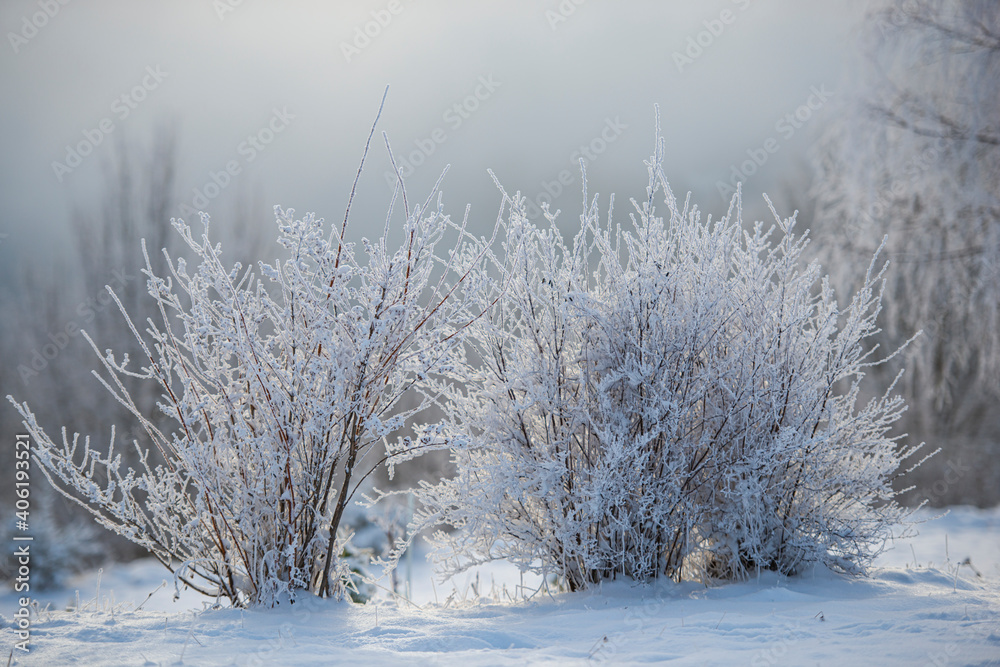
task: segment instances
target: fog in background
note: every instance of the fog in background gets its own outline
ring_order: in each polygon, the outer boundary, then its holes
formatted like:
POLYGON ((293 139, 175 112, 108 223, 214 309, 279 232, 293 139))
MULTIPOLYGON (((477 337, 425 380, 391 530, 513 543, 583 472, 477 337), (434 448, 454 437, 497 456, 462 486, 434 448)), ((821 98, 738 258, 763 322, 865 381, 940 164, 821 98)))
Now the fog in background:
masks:
MULTIPOLYGON (((481 235, 492 230, 501 198, 488 170, 510 191, 526 195, 528 215, 541 222, 539 205, 549 201, 570 230, 581 212, 580 157, 587 163, 588 195, 600 194, 602 212, 615 192, 614 222, 628 225, 629 197, 644 197, 658 105, 665 148, 664 170, 679 198, 687 192, 706 214, 725 215, 736 181, 743 182, 744 220, 771 219, 761 195, 768 192, 783 217, 799 208, 801 227, 813 231, 806 259, 818 256, 842 296, 855 290, 884 234, 892 240, 882 257, 894 264, 875 343, 894 351, 920 328, 926 335, 902 355, 871 373, 871 391, 881 395, 904 364, 908 373, 898 388, 912 407, 894 432, 943 452, 905 481, 915 486, 906 503, 993 505, 1000 501, 1000 396, 995 379, 1000 360, 996 267, 1000 265, 1000 207, 996 206, 1000 12, 988 0, 934 2, 779 0, 540 0, 319 2, 307 0, 177 0, 162 2, 55 0, 6 0, 0 4, 0 203, 0 396, 27 402, 53 438, 63 424, 107 447, 112 426, 119 441, 152 446, 131 415, 88 374, 99 362, 79 333, 84 328, 100 348, 144 358, 104 288, 111 284, 137 323, 160 318, 141 278, 140 236, 148 239, 156 273, 165 274, 158 248, 184 252, 169 220, 176 216, 196 225, 199 209, 209 212, 226 261, 275 260, 273 204, 341 223, 368 134, 387 86, 386 100, 351 210, 350 240, 381 235, 396 179, 381 134, 390 139, 411 202, 423 199, 449 164, 443 187, 445 211, 458 219, 471 204, 470 229, 481 235)), ((99 533, 40 479, 32 477, 33 575, 51 578, 116 557, 137 557, 142 550, 99 533)), ((24 431, 16 411, 5 401, 0 416, 0 468, 13 469, 13 434, 24 431)), ((422 457, 396 479, 405 485, 446 473, 446 455, 422 457)), ((156 409, 160 389, 132 378, 137 406, 169 431, 169 417, 156 409)), ((13 503, 13 484, 0 484, 0 510, 13 503)), ((15 529, 10 511, 0 523, 0 542, 15 529)), ((13 571, 0 557, 0 581, 13 571)))
MULTIPOLYGON (((452 166, 442 186, 446 211, 459 218, 471 203, 470 228, 483 235, 492 228, 501 198, 487 170, 492 169, 507 191, 526 194, 531 216, 545 200, 572 226, 581 209, 580 156, 587 161, 590 194, 617 195, 615 219, 627 224, 628 197, 644 196, 647 175, 643 161, 654 151, 654 107, 659 104, 667 175, 680 197, 689 189, 706 213, 724 215, 730 198, 718 185, 744 181, 747 217, 765 217, 761 191, 769 191, 784 214, 808 203, 808 152, 835 112, 848 66, 857 58, 852 33, 861 5, 812 1, 604 2, 579 0, 456 2, 393 0, 346 3, 246 0, 185 0, 166 2, 11 0, 0 5, 2 95, 0 206, 0 394, 29 402, 45 428, 90 434, 105 448, 113 425, 119 441, 152 446, 130 415, 88 375, 99 362, 78 331, 85 328, 100 348, 143 358, 103 288, 110 283, 138 324, 157 317, 140 274, 139 237, 147 238, 152 253, 167 244, 175 257, 180 244, 169 223, 174 216, 195 224, 198 210, 209 211, 229 261, 276 258, 273 204, 316 213, 334 225, 341 222, 369 130, 387 85, 388 95, 352 209, 349 238, 381 234, 395 179, 382 137, 389 136, 411 200, 423 199, 448 164, 452 166)), ((118 558, 141 555, 133 546, 97 534, 35 477, 33 503, 37 573, 48 571, 54 584, 68 561, 78 570, 113 552, 118 558)), ((162 421, 157 386, 138 383, 131 388, 144 413, 162 421)), ((9 404, 0 411, 0 436, 9 443, 23 427, 9 404)), ((430 474, 440 474, 443 458, 425 457, 430 474)), ((0 487, 0 508, 12 502, 13 486, 0 487)))
MULTIPOLYGON (((536 203, 556 192, 554 206, 575 221, 580 205, 580 178, 573 156, 581 145, 603 150, 588 165, 591 192, 618 193, 618 213, 625 219, 627 197, 642 194, 646 176, 642 161, 653 147, 654 105, 660 105, 668 175, 679 194, 691 189, 702 208, 717 215, 726 209, 716 185, 772 137, 779 148, 744 183, 752 213, 761 216, 761 190, 780 196, 786 183, 808 183, 804 156, 830 108, 820 108, 789 137, 788 124, 779 133, 775 123, 804 104, 814 88, 839 91, 858 4, 795 0, 754 0, 589 2, 516 0, 467 2, 387 1, 341 3, 247 0, 177 0, 167 3, 124 1, 49 3, 32 0, 7 0, 0 8, 4 42, 0 49, 2 173, 0 177, 0 262, 5 283, 31 265, 44 272, 76 252, 69 229, 71 209, 94 205, 116 141, 147 145, 158 128, 174 127, 178 141, 176 184, 184 204, 224 217, 238 198, 251 196, 267 205, 247 221, 272 239, 272 204, 316 212, 332 222, 341 218, 368 131, 386 85, 390 91, 378 129, 387 133, 399 158, 423 162, 406 180, 411 198, 423 197, 447 163, 453 165, 443 185, 446 208, 456 216, 471 202, 474 228, 485 231, 495 217, 499 196, 486 170, 491 167, 508 190, 520 190, 536 203), (103 135, 101 141, 68 172, 52 163, 73 164, 68 151, 103 135), (225 188, 211 186, 229 164, 240 172, 225 188), (269 139, 268 126, 282 128, 260 151, 247 138, 269 139), (572 174, 572 183, 556 188, 562 170, 572 174)), ((391 191, 386 181, 390 161, 377 133, 351 218, 354 235, 378 233, 391 191)))

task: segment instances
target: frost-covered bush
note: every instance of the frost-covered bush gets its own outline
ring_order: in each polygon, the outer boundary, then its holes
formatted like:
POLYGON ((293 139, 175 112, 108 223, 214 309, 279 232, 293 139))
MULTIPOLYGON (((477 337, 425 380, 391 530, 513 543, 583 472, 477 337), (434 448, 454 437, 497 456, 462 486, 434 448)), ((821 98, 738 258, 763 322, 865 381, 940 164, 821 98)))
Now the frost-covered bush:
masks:
POLYGON ((689 200, 679 205, 661 171, 659 138, 644 202, 634 202, 631 232, 600 223, 596 195, 590 202, 584 186, 584 211, 572 242, 566 242, 547 210, 548 227, 538 228, 526 219, 521 196, 507 197, 507 255, 488 268, 506 290, 493 308, 490 293, 472 294, 489 313, 470 326, 468 360, 449 392, 457 476, 420 489, 423 525, 449 525, 457 530, 435 534, 439 556, 451 571, 501 557, 543 575, 555 574, 571 591, 619 575, 639 579, 691 576, 742 577, 759 568, 791 573, 819 561, 849 571, 862 571, 906 514, 895 502, 890 480, 906 455, 886 433, 905 407, 900 398, 887 395, 860 407, 856 404, 865 369, 879 362, 866 340, 875 333, 883 276, 873 259, 862 288, 842 309, 816 264, 801 266, 807 237, 795 235, 794 218, 744 229, 738 193, 724 219, 704 221, 689 200), (653 202, 664 199, 668 217, 658 217, 653 202))
POLYGON ((125 313, 126 322, 146 353, 140 368, 108 351, 100 357, 107 375, 94 374, 141 424, 167 463, 150 466, 147 451, 139 451, 141 468, 124 470, 113 432, 107 455, 63 429, 60 443, 48 437, 26 404, 16 404, 38 446, 34 456, 52 485, 90 510, 100 523, 152 552, 184 584, 237 605, 272 604, 305 591, 322 596, 357 595, 356 574, 347 563, 349 537, 344 512, 371 468, 360 467, 366 454, 385 444, 387 451, 377 465, 395 457, 404 459, 433 444, 430 436, 394 441, 404 422, 435 398, 429 395, 401 410, 400 399, 420 381, 453 365, 462 337, 462 328, 475 316, 470 301, 450 298, 456 286, 478 275, 468 272, 478 259, 464 248, 469 237, 463 224, 453 223, 432 198, 407 212, 400 246, 392 251, 387 237, 365 243, 363 255, 342 238, 347 222, 329 232, 315 215, 296 218, 292 210, 275 209, 286 260, 260 264, 261 279, 238 265, 226 267, 220 247, 209 240, 207 215, 200 239, 182 220, 173 224, 200 262, 196 269, 165 255, 171 276, 155 276, 144 247, 149 291, 161 311, 161 322, 146 321, 144 337, 125 313), (173 419, 173 431, 163 432, 138 408, 123 384, 123 377, 137 377, 160 386, 162 412, 173 419), (454 236, 458 239, 449 252, 441 252, 437 244, 454 236))

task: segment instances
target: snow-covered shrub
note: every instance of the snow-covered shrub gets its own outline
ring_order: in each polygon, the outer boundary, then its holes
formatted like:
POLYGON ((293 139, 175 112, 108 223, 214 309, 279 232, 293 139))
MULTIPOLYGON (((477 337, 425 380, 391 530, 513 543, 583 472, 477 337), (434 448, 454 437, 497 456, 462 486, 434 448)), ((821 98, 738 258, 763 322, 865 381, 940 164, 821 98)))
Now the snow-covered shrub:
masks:
POLYGON ((468 361, 449 392, 457 476, 419 490, 424 509, 417 519, 424 525, 448 525, 457 530, 436 533, 437 554, 452 571, 497 558, 507 558, 525 570, 556 576, 572 591, 618 575, 639 579, 691 576, 740 577, 757 568, 794 572, 807 563, 822 562, 851 571, 863 570, 904 515, 889 484, 903 457, 886 433, 904 408, 901 399, 887 395, 860 408, 855 404, 865 369, 879 361, 865 341, 875 332, 883 272, 872 263, 862 289, 841 309, 817 265, 800 266, 807 237, 794 234, 794 216, 766 229, 760 222, 744 230, 738 193, 724 219, 704 221, 689 199, 679 206, 661 170, 662 142, 658 137, 644 202, 634 202, 631 232, 600 224, 596 195, 590 202, 584 185, 584 211, 572 243, 565 242, 547 209, 548 228, 537 228, 525 216, 521 195, 507 197, 507 254, 488 269, 508 286, 494 308, 489 293, 472 294, 489 313, 470 326, 468 361), (653 204, 660 195, 669 217, 658 217, 653 204))
POLYGON ((392 251, 387 237, 365 242, 362 256, 342 237, 348 221, 327 233, 321 219, 276 208, 280 244, 289 259, 260 265, 261 279, 238 265, 226 267, 220 246, 210 242, 207 215, 200 239, 182 220, 172 223, 201 263, 195 270, 165 254, 171 276, 156 276, 143 245, 149 291, 161 310, 161 322, 146 321, 146 337, 120 308, 146 356, 140 368, 109 351, 99 354, 107 375, 94 374, 140 423, 165 458, 166 465, 150 466, 147 451, 139 451, 140 469, 123 470, 113 429, 107 455, 63 429, 60 443, 48 437, 26 404, 16 404, 38 446, 34 456, 52 485, 96 514, 98 522, 149 550, 184 584, 237 605, 272 604, 304 591, 323 596, 357 595, 355 575, 344 558, 349 538, 343 513, 371 469, 360 466, 365 455, 384 443, 389 451, 376 464, 409 457, 434 444, 430 435, 390 442, 405 422, 435 397, 399 409, 400 398, 422 379, 445 370, 459 353, 463 327, 476 316, 470 301, 451 298, 456 286, 478 275, 469 272, 478 257, 465 249, 469 239, 464 223, 453 223, 433 196, 407 212, 400 246, 392 251), (121 379, 135 376, 160 386, 162 411, 174 420, 174 431, 164 432, 139 410, 121 379), (458 239, 448 252, 440 252, 437 244, 454 236, 458 239))

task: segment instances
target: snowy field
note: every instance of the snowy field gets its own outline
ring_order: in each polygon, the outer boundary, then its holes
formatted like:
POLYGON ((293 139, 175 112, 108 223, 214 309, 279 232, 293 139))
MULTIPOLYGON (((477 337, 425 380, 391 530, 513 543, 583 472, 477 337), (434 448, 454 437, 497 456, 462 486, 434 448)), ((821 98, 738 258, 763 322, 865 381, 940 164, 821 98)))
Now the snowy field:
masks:
MULTIPOLYGON (((1000 665, 1000 508, 986 511, 956 507, 945 517, 920 525, 920 535, 885 553, 871 579, 856 579, 817 569, 792 579, 768 573, 748 582, 707 587, 691 583, 639 586, 619 581, 588 593, 562 594, 529 590, 516 571, 497 565, 456 581, 432 584, 428 566, 413 563, 413 603, 381 599, 364 606, 308 600, 271 611, 205 610, 202 597, 186 592, 174 603, 172 584, 159 588, 166 572, 156 562, 141 561, 103 572, 83 575, 69 589, 38 596, 44 610, 31 622, 31 653, 13 652, 13 664, 28 665, 393 665, 638 664, 715 665, 1000 665)), ((14 646, 12 617, 17 597, 8 592, 1 598, 5 647, 14 646)), ((405 561, 398 574, 406 579, 405 561)))

